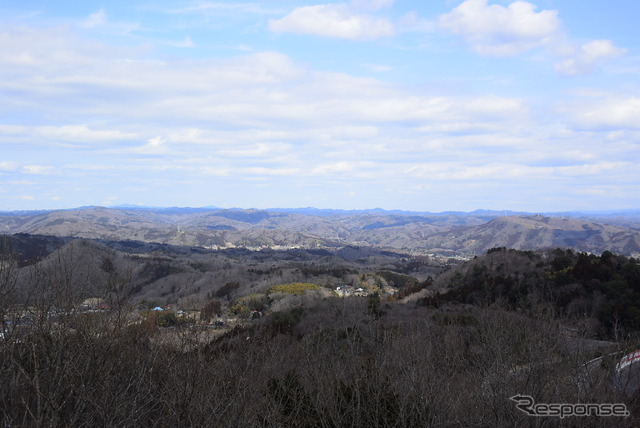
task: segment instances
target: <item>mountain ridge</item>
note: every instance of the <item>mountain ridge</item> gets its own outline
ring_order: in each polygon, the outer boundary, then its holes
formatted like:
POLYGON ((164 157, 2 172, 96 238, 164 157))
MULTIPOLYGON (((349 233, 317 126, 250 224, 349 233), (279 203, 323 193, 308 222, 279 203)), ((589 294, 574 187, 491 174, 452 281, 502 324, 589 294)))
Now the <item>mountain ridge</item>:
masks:
POLYGON ((467 213, 450 212, 426 213, 378 209, 362 211, 331 211, 321 210, 319 215, 308 214, 317 209, 277 209, 271 210, 174 207, 164 208, 138 208, 82 207, 77 209, 48 211, 0 213, 0 232, 7 234, 22 233, 91 239, 132 240, 213 248, 245 247, 254 249, 295 247, 312 248, 332 248, 349 245, 378 247, 411 252, 474 256, 494 247, 505 247, 525 250, 555 247, 564 247, 587 252, 613 251, 628 255, 640 254, 640 211, 613 212, 608 216, 602 213, 592 217, 583 213, 559 216, 503 211, 479 210, 467 213))

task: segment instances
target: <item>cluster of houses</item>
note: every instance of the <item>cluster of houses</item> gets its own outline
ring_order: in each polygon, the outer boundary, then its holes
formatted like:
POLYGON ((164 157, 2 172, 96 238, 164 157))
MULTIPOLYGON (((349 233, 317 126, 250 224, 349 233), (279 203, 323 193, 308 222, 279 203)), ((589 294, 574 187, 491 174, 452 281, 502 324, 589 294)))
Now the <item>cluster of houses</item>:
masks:
POLYGON ((351 296, 367 296, 368 292, 361 287, 355 288, 350 285, 342 285, 344 286, 339 286, 334 290, 337 295, 342 297, 351 296))
POLYGON ((180 317, 186 315, 187 313, 186 311, 182 310, 181 309, 176 311, 174 305, 170 304, 168 304, 164 307, 157 306, 150 310, 158 312, 159 311, 171 311, 173 312, 180 317))
POLYGON ((104 311, 109 309, 109 307, 102 299, 96 298, 87 298, 78 308, 80 312, 104 311))

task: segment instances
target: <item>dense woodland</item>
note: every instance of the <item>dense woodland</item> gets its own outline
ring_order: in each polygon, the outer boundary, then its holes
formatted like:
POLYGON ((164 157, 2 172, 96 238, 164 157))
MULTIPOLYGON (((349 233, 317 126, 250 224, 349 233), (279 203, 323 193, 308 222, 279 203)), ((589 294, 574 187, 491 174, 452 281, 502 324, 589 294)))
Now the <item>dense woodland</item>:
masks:
POLYGON ((0 311, 3 337, 0 341, 0 413, 3 426, 408 426, 633 426, 640 423, 639 396, 624 394, 614 383, 614 366, 626 352, 640 348, 640 267, 636 259, 607 252, 595 255, 560 249, 533 252, 496 248, 465 262, 351 247, 334 250, 249 251, 240 249, 219 251, 131 242, 102 242, 16 235, 2 239, 0 255, 0 311), (538 403, 624 403, 631 414, 630 418, 604 417, 532 418, 517 409, 509 398, 518 394, 531 395, 538 403), (154 304, 196 311, 202 316, 197 323, 149 310, 154 304), (336 287, 362 288, 365 295, 338 296, 336 287), (89 298, 100 299, 104 307, 89 311, 80 308, 89 298), (216 327, 215 320, 225 320, 225 327, 216 327), (253 310, 269 315, 252 317, 253 310))
POLYGON ((519 251, 494 248, 481 258, 477 258, 441 276, 437 281, 441 288, 438 293, 421 299, 420 304, 437 307, 447 303, 464 303, 476 306, 489 306, 497 304, 509 310, 533 315, 542 310, 547 310, 571 324, 580 324, 591 333, 603 339, 617 339, 640 329, 640 265, 637 260, 605 251, 600 256, 559 249, 546 252, 519 251))

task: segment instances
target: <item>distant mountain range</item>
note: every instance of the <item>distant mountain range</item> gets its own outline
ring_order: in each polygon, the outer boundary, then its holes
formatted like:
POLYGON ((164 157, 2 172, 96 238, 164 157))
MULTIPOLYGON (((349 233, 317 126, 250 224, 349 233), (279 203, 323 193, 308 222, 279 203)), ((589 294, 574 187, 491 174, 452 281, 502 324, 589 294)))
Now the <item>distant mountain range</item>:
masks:
POLYGON ((414 252, 469 256, 486 252, 489 248, 504 247, 525 250, 558 247, 596 253, 607 250, 628 255, 640 254, 640 210, 617 212, 536 214, 520 212, 481 210, 470 212, 444 212, 438 213, 390 211, 380 209, 347 211, 310 208, 261 210, 255 209, 183 208, 175 207, 167 208, 127 206, 118 208, 88 207, 59 211, 0 212, 0 232, 8 234, 21 233, 118 241, 129 240, 215 248, 245 247, 254 249, 303 247, 308 248, 332 248, 350 245, 377 247, 414 252))

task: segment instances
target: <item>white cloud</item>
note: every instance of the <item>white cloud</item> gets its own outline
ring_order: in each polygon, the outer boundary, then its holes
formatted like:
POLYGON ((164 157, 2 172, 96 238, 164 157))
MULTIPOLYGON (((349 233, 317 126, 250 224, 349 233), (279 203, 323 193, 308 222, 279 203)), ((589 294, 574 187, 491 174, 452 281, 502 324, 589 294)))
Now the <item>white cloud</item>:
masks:
POLYGON ((159 136, 158 136, 148 140, 148 142, 147 146, 149 146, 151 148, 158 148, 162 146, 166 140, 163 138, 159 136))
POLYGON ((489 163, 482 165, 473 165, 463 162, 439 162, 437 163, 425 163, 412 166, 405 171, 406 175, 417 178, 444 181, 491 180, 499 177, 502 179, 509 178, 511 179, 520 178, 528 174, 526 166, 510 163, 489 163))
POLYGON ((594 186, 575 190, 574 193, 579 194, 583 194, 589 196, 600 197, 609 196, 613 194, 621 194, 620 197, 626 197, 618 186, 599 186, 594 186))
MULTIPOLYGON (((522 100, 507 97, 487 96, 468 97, 416 95, 374 79, 353 77, 347 74, 313 71, 276 52, 259 52, 228 59, 166 62, 137 59, 131 50, 90 49, 76 40, 62 36, 51 38, 46 31, 39 38, 35 34, 13 33, 1 46, 20 45, 21 50, 38 58, 38 65, 25 69, 0 59, 0 89, 8 93, 18 87, 21 91, 19 98, 5 100, 4 108, 31 109, 38 112, 45 105, 56 105, 57 116, 81 124, 52 127, 20 127, 0 126, 0 134, 10 132, 31 141, 51 141, 53 136, 56 140, 73 142, 146 140, 162 134, 173 143, 176 131, 191 130, 192 134, 183 137, 209 144, 210 136, 196 130, 208 131, 216 128, 257 129, 270 132, 284 129, 279 125, 286 124, 287 132, 324 127, 369 126, 374 122, 387 123, 417 121, 454 125, 461 122, 467 126, 493 120, 507 120, 528 113, 522 100), (87 125, 97 117, 110 118, 110 124, 87 125), (147 129, 150 123, 156 128, 147 129)), ((231 140, 241 134, 235 130, 231 140)))
POLYGON ((17 186, 34 186, 39 184, 33 181, 23 180, 12 180, 8 182, 10 183, 9 184, 17 186))
POLYGON ((0 142, 3 135, 9 136, 13 139, 17 136, 25 142, 32 144, 45 144, 52 141, 72 143, 88 143, 130 139, 135 137, 135 134, 115 130, 103 129, 99 130, 93 129, 85 124, 80 125, 46 126, 34 126, 6 125, 0 124, 0 142))
MULTIPOLYGON (((18 81, 23 89, 17 109, 43 109, 39 106, 56 105, 57 117, 76 121, 76 125, 35 127, 0 125, 0 136, 11 132, 11 139, 44 144, 55 142, 114 142, 109 145, 87 145, 86 149, 113 159, 128 158, 133 153, 151 155, 138 164, 129 158, 127 166, 132 169, 147 170, 171 154, 171 162, 202 172, 210 175, 253 174, 256 170, 240 168, 262 156, 262 165, 250 165, 276 171, 312 171, 322 164, 327 173, 347 156, 377 163, 403 162, 424 154, 425 140, 434 141, 428 134, 467 131, 482 128, 486 135, 508 128, 515 132, 527 120, 528 108, 522 99, 494 96, 436 96, 408 91, 372 78, 360 78, 341 73, 315 71, 278 52, 261 52, 228 59, 162 62, 130 58, 130 50, 116 51, 103 50, 92 56, 80 48, 76 40, 60 41, 47 50, 46 39, 33 37, 21 44, 27 53, 37 45, 42 64, 8 80, 18 81), (65 73, 58 66, 57 51, 64 49, 71 59, 65 62, 65 73), (96 117, 108 118, 109 124, 87 125, 96 117)), ((83 154, 83 159, 65 160, 65 163, 101 164, 101 159, 90 160, 83 154)), ((0 88, 5 74, 16 67, 3 67, 0 59, 0 88)), ((371 171, 353 171, 354 176, 371 171)), ((447 152, 444 142, 439 150, 447 152)), ((102 174, 100 169, 91 174, 102 174)))
POLYGON ((356 161, 349 161, 340 160, 329 163, 324 163, 307 172, 310 176, 319 176, 332 179, 344 177, 352 178, 377 180, 394 170, 394 166, 389 166, 389 171, 381 172, 377 163, 372 161, 366 161, 362 160, 356 161))
POLYGON ((596 66, 607 60, 613 59, 626 53, 626 49, 615 47, 610 40, 594 40, 579 46, 567 41, 556 10, 543 10, 536 13, 537 5, 521 0, 513 1, 507 7, 495 4, 488 5, 488 0, 467 0, 450 12, 439 17, 438 24, 440 29, 463 38, 478 54, 486 56, 514 56, 536 48, 545 48, 545 54, 556 57, 555 69, 558 73, 569 76, 588 73, 596 66))
POLYGON ((91 14, 80 26, 87 28, 92 28, 103 25, 107 23, 107 15, 104 9, 100 9, 100 10, 96 12, 91 14))
POLYGON ((614 94, 606 94, 599 96, 583 96, 572 102, 559 106, 558 111, 564 115, 565 119, 571 126, 589 130, 602 130, 607 131, 612 130, 629 129, 640 130, 640 96, 625 96, 614 94))
POLYGON ((213 2, 199 2, 189 6, 178 9, 167 11, 171 14, 187 14, 196 13, 200 14, 205 13, 248 13, 264 15, 270 15, 280 13, 279 11, 264 8, 257 3, 235 3, 213 2))
POLYGON ((598 162, 591 164, 583 164, 563 166, 528 165, 524 163, 515 163, 506 161, 502 163, 494 163, 488 162, 481 165, 475 165, 464 162, 450 162, 426 163, 412 166, 404 172, 408 175, 416 178, 443 181, 457 180, 464 181, 506 179, 543 179, 567 177, 581 177, 586 179, 591 176, 595 177, 608 174, 612 171, 618 171, 626 169, 631 165, 627 162, 598 162))
POLYGON ((176 47, 186 48, 190 48, 195 46, 195 44, 193 41, 190 36, 185 36, 184 40, 177 42, 170 42, 169 45, 176 47))
POLYGON ((165 154, 169 152, 169 148, 165 145, 166 139, 161 136, 157 136, 152 138, 148 139, 146 144, 142 146, 133 148, 129 151, 136 153, 151 155, 165 154))
POLYGON ((44 175, 52 173, 54 169, 52 166, 34 165, 25 165, 24 167, 23 165, 21 172, 25 174, 42 175, 44 175))
POLYGON ((349 3, 350 7, 354 9, 354 10, 375 11, 385 8, 391 7, 396 0, 351 0, 349 3))
POLYGON ((231 173, 231 169, 227 167, 212 166, 208 166, 200 169, 201 174, 206 176, 223 177, 229 176, 231 173))
POLYGON ((300 174, 300 169, 296 168, 277 168, 255 167, 249 167, 245 168, 241 168, 236 171, 236 173, 241 175, 264 176, 295 176, 300 174))
POLYGON ((18 169, 18 165, 16 162, 6 161, 0 161, 0 171, 14 171, 18 169))
MULTIPOLYGON (((0 111, 25 116, 22 124, 0 124, 0 147, 9 146, 11 153, 1 158, 0 169, 14 169, 41 187, 56 178, 55 193, 67 196, 61 182, 83 182, 84 187, 109 182, 99 195, 90 195, 98 203, 130 183, 131 187, 151 189, 156 182, 169 187, 182 180, 194 183, 188 187, 202 189, 202 202, 229 183, 228 197, 271 197, 236 183, 258 179, 268 188, 323 189, 326 183, 341 191, 362 194, 360 204, 376 203, 375 197, 390 198, 388 204, 396 204, 397 191, 382 188, 406 188, 413 182, 454 196, 457 186, 467 188, 477 180, 500 187, 507 177, 514 186, 527 181, 541 189, 551 180, 566 183, 570 177, 593 177, 606 184, 612 174, 624 172, 632 178, 638 175, 628 164, 615 163, 620 159, 636 161, 638 136, 594 133, 589 130, 639 129, 640 101, 637 96, 605 95, 582 97, 559 115, 537 116, 543 109, 530 112, 528 102, 507 91, 500 96, 480 91, 465 95, 464 88, 395 85, 371 78, 362 78, 343 73, 319 71, 278 52, 262 52, 221 59, 153 59, 153 52, 92 43, 64 31, 36 28, 24 30, 9 28, 0 35, 0 91, 5 96, 0 111), (42 152, 33 150, 33 143, 50 147, 42 152), (369 188, 352 187, 365 182, 369 188)), ((611 49, 605 44, 594 44, 584 51, 587 58, 607 58, 611 49)), ((557 187, 552 196, 571 193, 569 187, 557 187)), ((152 191, 136 190, 129 194, 147 197, 152 191)), ((334 190, 322 190, 332 205, 334 190)), ((132 202, 132 196, 122 196, 123 202, 132 202)), ((19 195, 30 190, 15 190, 19 195)))
POLYGON ((353 162, 345 161, 340 161, 334 163, 321 165, 315 168, 311 173, 322 175, 333 173, 346 173, 354 171, 356 166, 353 162))
POLYGON ((515 1, 506 7, 494 4, 489 6, 486 0, 467 0, 449 13, 440 16, 439 21, 440 28, 453 34, 463 37, 478 54, 493 56, 507 56, 521 53, 551 41, 558 31, 560 23, 555 10, 544 10, 537 13, 535 5, 525 1, 515 1))
POLYGON ((104 9, 101 9, 91 14, 84 20, 75 22, 76 27, 95 34, 108 34, 122 36, 131 34, 132 32, 140 29, 140 25, 136 22, 114 21, 110 19, 104 9))
POLYGON ((394 35, 394 25, 386 19, 356 12, 347 4, 323 4, 325 5, 305 6, 297 8, 283 18, 269 21, 269 30, 276 32, 285 33, 308 34, 319 36, 357 40, 369 40, 394 35))
POLYGON ((264 142, 260 142, 255 144, 239 147, 235 146, 218 150, 216 154, 221 157, 240 158, 247 159, 254 158, 258 158, 264 161, 268 161, 272 156, 276 156, 286 154, 291 151, 292 147, 288 144, 273 142, 268 143, 264 142))
POLYGON ((594 67, 608 59, 613 59, 623 55, 628 51, 626 49, 614 47, 610 40, 595 40, 582 45, 579 49, 574 49, 570 56, 556 63, 555 68, 559 73, 566 75, 572 75, 585 74, 591 71, 594 67))
POLYGON ((599 163, 566 166, 553 168, 559 175, 568 176, 577 176, 581 177, 592 176, 596 176, 608 173, 612 171, 620 171, 626 168, 630 164, 627 162, 597 162, 599 163))
POLYGON ((112 123, 98 126, 84 124, 53 127, 0 126, 0 135, 11 132, 12 140, 80 142, 122 141, 118 145, 100 148, 100 152, 112 156, 125 153, 172 154, 177 158, 200 158, 204 146, 216 150, 215 154, 240 161, 263 151, 272 163, 286 155, 282 148, 298 154, 302 163, 315 160, 319 148, 308 144, 322 144, 338 155, 347 149, 369 156, 382 156, 373 147, 385 147, 385 140, 399 140, 396 130, 389 137, 386 127, 390 125, 423 127, 426 132, 444 132, 484 128, 484 132, 494 132, 507 126, 514 130, 528 113, 523 100, 493 96, 434 96, 414 94, 371 78, 358 78, 342 73, 331 73, 309 70, 278 52, 263 52, 222 60, 206 60, 188 63, 135 60, 111 51, 99 51, 93 56, 79 48, 75 40, 59 41, 48 49, 46 36, 20 41, 26 53, 37 46, 41 65, 10 79, 1 78, 13 68, 0 66, 0 82, 18 81, 23 89, 19 109, 49 104, 57 106, 58 115, 78 121, 92 117, 107 117, 112 123), (70 58, 64 62, 65 74, 58 67, 58 50, 65 50, 70 58), (144 145, 126 149, 127 141, 147 141, 144 145))

